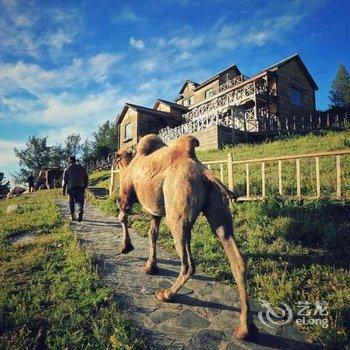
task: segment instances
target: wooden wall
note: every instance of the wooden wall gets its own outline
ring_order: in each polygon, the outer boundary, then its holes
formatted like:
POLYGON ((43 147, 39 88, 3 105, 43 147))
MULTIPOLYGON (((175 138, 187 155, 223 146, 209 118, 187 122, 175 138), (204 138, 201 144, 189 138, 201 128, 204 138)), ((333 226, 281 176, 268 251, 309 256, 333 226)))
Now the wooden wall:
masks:
MULTIPOLYGON (((204 130, 198 131, 194 133, 190 134, 195 137, 199 140, 200 146, 197 148, 201 150, 217 149, 218 147, 218 128, 217 126, 213 126, 204 130)), ((166 143, 170 145, 176 140, 176 139, 169 142, 166 143)))
POLYGON ((219 86, 219 78, 217 78, 217 79, 210 83, 195 91, 195 102, 196 104, 205 100, 205 91, 207 91, 209 89, 214 88, 219 86))
POLYGON ((137 144, 137 112, 129 107, 123 119, 119 125, 119 148, 124 148, 133 146, 137 144), (132 140, 126 140, 125 137, 125 125, 131 122, 132 124, 132 140))
POLYGON ((287 63, 283 65, 277 70, 278 80, 279 109, 279 113, 283 116, 295 114, 301 116, 310 114, 315 112, 315 94, 314 90, 309 81, 304 74, 302 70, 295 60, 292 60, 287 63), (302 91, 302 106, 300 107, 292 104, 291 99, 291 92, 290 90, 291 86, 298 88, 302 91))

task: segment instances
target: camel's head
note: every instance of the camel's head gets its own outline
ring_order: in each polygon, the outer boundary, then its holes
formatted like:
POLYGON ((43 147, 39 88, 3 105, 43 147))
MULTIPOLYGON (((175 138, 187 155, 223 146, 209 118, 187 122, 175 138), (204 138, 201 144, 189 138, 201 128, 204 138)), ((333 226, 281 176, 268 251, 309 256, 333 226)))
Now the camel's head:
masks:
POLYGON ((114 156, 113 165, 118 167, 118 169, 123 169, 127 167, 130 163, 133 157, 133 153, 132 151, 124 150, 118 150, 115 154, 114 156))

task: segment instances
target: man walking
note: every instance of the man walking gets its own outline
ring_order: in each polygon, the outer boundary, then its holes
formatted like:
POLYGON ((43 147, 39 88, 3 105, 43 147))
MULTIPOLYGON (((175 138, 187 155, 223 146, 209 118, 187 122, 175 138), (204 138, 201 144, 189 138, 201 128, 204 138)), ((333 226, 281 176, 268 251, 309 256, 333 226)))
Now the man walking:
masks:
POLYGON ((34 190, 35 181, 34 183, 34 176, 32 174, 28 174, 30 175, 27 177, 28 186, 29 190, 29 192, 33 192, 34 190))
POLYGON ((83 218, 83 212, 85 196, 85 190, 88 185, 88 177, 87 173, 85 169, 81 164, 77 164, 75 156, 70 156, 69 161, 70 165, 65 169, 63 176, 63 194, 64 196, 67 192, 69 196, 69 205, 71 217, 72 222, 76 220, 75 215, 75 205, 77 202, 79 210, 78 217, 78 221, 81 222, 83 218))

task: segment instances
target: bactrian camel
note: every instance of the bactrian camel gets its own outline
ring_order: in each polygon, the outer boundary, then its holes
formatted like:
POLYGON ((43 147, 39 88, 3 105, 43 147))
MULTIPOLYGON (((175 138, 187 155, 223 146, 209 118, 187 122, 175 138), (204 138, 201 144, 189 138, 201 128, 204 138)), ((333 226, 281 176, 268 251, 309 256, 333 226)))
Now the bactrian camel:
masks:
POLYGON ((169 146, 165 144, 155 135, 151 134, 141 138, 138 144, 135 157, 125 151, 119 151, 116 155, 116 163, 120 170, 120 194, 118 200, 120 210, 119 219, 123 228, 122 253, 126 254, 134 249, 132 245, 127 226, 127 216, 130 212, 134 203, 138 202, 142 205, 143 209, 152 215, 151 226, 149 232, 149 258, 143 267, 144 273, 153 274, 157 272, 156 245, 161 217, 165 217, 165 221, 172 234, 177 252, 181 261, 181 267, 179 275, 175 282, 171 287, 157 291, 155 297, 162 301, 169 301, 195 272, 195 268, 190 246, 191 230, 197 218, 201 212, 205 215, 213 232, 220 241, 229 260, 232 272, 238 287, 238 291, 241 305, 240 322, 234 333, 233 337, 246 339, 257 332, 249 308, 249 303, 246 289, 245 270, 245 264, 233 236, 233 226, 228 199, 233 193, 219 180, 196 158, 195 147, 199 146, 198 140, 191 136, 185 136, 178 139, 169 146))

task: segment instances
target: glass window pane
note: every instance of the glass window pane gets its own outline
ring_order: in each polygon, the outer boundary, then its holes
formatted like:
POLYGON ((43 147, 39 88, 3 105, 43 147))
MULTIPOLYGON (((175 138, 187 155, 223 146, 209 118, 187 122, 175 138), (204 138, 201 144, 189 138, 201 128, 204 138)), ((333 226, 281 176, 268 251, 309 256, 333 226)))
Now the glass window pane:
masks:
POLYGON ((299 106, 303 105, 302 104, 302 94, 301 90, 298 89, 294 87, 291 87, 291 100, 292 104, 299 106))
POLYGON ((129 123, 125 125, 125 139, 132 139, 132 125, 133 124, 129 123))

